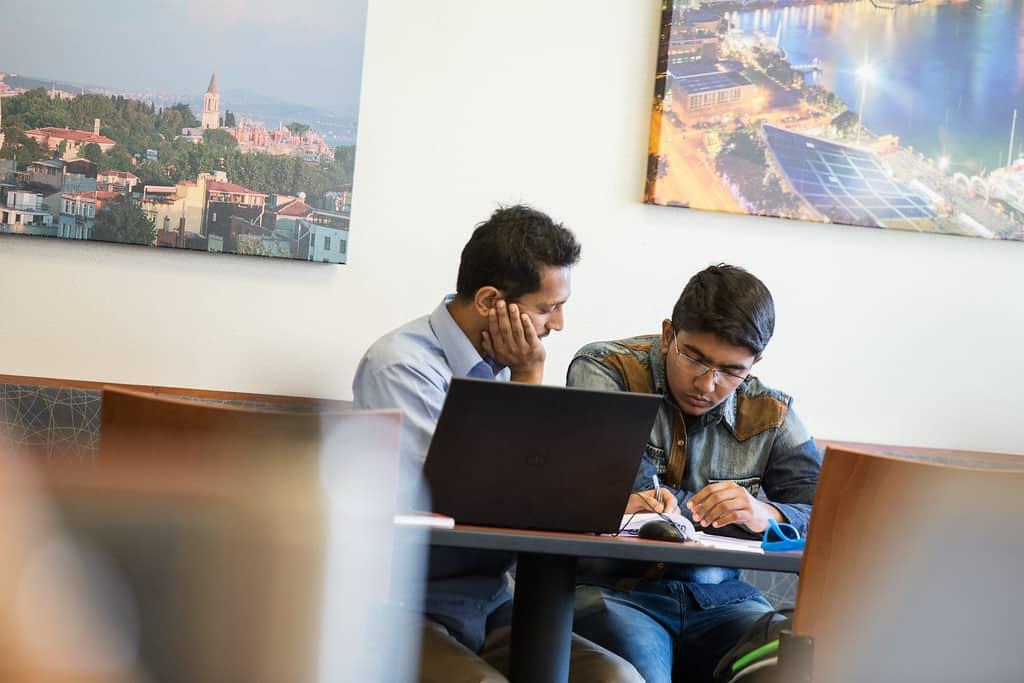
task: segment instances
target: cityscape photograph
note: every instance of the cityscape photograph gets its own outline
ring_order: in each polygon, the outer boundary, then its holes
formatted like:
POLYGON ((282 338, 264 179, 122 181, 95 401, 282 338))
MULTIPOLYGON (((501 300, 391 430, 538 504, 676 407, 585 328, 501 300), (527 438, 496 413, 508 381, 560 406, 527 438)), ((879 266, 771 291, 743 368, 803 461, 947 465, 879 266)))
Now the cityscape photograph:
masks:
POLYGON ((98 241, 342 264, 347 262, 359 97, 367 0, 297 0, 285 13, 268 0, 243 0, 201 4, 183 0, 131 4, 102 0, 87 7, 64 0, 14 0, 20 25, 0 42, 0 234, 98 241), (85 36, 72 54, 54 46, 54 35, 85 36))
POLYGON ((851 225, 1013 240, 1024 240, 1024 0, 849 0, 840 2, 797 0, 664 0, 644 201, 653 204, 851 225))

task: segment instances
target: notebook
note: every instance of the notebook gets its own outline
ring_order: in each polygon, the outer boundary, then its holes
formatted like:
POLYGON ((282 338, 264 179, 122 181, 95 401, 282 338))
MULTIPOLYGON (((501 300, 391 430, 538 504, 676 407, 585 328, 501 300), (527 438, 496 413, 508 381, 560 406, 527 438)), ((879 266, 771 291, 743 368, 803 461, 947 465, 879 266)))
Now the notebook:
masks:
POLYGON ((431 493, 433 511, 452 517, 460 524, 559 531, 606 533, 617 531, 662 397, 656 395, 603 391, 470 379, 452 380, 423 469, 431 493))

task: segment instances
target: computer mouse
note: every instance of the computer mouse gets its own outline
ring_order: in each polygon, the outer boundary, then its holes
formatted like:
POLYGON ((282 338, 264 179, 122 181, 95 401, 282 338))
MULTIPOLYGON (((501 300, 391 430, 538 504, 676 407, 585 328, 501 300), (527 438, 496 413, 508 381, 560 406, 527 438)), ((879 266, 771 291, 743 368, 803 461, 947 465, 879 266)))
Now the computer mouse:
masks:
POLYGON ((682 533, 675 525, 666 520, 652 520, 642 525, 637 532, 640 538, 663 541, 680 542, 684 540, 682 533))

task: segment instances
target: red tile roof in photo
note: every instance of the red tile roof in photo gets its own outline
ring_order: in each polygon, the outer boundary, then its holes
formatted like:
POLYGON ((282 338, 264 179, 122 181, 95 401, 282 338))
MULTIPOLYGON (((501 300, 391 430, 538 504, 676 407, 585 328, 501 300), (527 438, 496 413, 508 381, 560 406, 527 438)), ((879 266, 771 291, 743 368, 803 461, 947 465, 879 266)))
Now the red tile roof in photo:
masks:
POLYGON ((64 139, 82 143, 111 144, 115 144, 115 141, 105 136, 96 134, 91 132, 54 127, 45 127, 29 130, 26 134, 31 136, 34 135, 64 139))
POLYGON ((208 181, 206 185, 208 192, 220 192, 266 196, 264 193, 260 193, 230 182, 212 181, 208 181))
POLYGON ((301 200, 294 200, 278 210, 277 213, 278 216, 304 217, 310 214, 313 210, 313 208, 301 200))

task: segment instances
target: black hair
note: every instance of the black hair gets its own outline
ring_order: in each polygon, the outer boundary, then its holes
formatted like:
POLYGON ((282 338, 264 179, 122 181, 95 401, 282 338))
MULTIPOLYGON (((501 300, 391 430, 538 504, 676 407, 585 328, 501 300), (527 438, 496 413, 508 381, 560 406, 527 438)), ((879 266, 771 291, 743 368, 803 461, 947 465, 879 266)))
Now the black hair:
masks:
POLYGON ((709 332, 734 345, 748 347, 755 355, 761 353, 770 340, 774 330, 775 316, 773 299, 768 289, 757 277, 740 267, 722 264, 709 267, 693 276, 688 282, 673 309, 672 324, 675 331, 709 332))
POLYGON ((498 208, 485 222, 478 225, 462 251, 456 290, 459 297, 470 300, 481 287, 490 285, 502 291, 506 299, 513 301, 524 295, 537 291, 541 286, 541 271, 543 266, 562 267, 574 265, 579 259, 581 249, 572 232, 543 213, 524 205, 498 208))

